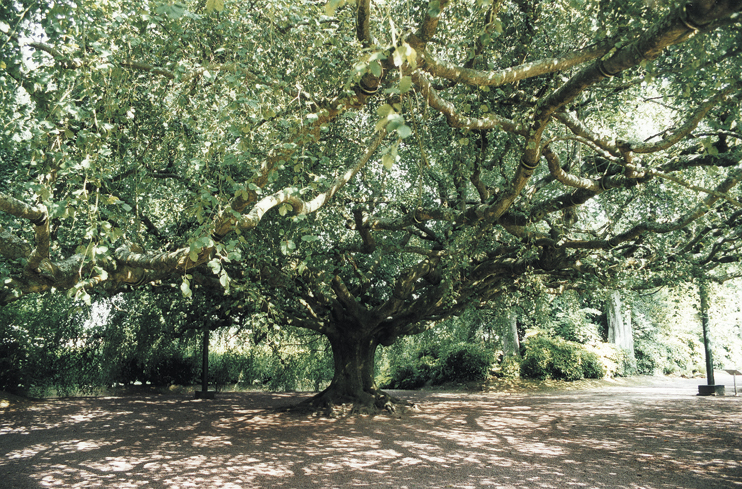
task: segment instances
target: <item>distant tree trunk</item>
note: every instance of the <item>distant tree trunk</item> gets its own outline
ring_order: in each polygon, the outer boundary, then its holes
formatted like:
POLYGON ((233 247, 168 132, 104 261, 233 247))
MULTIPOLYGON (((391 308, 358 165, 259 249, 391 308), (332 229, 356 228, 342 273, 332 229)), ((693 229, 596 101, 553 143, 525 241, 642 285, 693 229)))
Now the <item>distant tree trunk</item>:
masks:
POLYGON ((508 317, 508 324, 503 339, 503 351, 505 356, 520 356, 520 347, 517 328, 517 316, 515 313, 511 312, 508 317))
POLYGON ((624 314, 622 306, 621 296, 619 290, 614 290, 609 293, 607 304, 608 330, 608 342, 621 347, 627 350, 632 358, 634 357, 634 350, 633 331, 630 314, 624 314))

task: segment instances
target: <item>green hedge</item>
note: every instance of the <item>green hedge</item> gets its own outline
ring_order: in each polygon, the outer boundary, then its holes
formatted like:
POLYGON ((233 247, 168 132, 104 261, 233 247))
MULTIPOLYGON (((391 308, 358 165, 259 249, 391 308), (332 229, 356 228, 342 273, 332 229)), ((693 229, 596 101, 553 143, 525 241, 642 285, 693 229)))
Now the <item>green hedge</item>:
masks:
POLYGON ((415 389, 428 385, 438 385, 450 382, 473 382, 486 380, 494 360, 493 353, 483 346, 463 343, 457 343, 442 351, 428 347, 422 348, 406 363, 393 367, 390 380, 383 382, 382 388, 405 389, 415 389))
POLYGON ((525 343, 525 354, 521 363, 521 376, 527 378, 542 379, 552 379, 572 381, 587 378, 603 378, 606 372, 603 362, 597 354, 587 349, 584 345, 558 338, 551 338, 543 336, 536 336, 528 339, 525 343))

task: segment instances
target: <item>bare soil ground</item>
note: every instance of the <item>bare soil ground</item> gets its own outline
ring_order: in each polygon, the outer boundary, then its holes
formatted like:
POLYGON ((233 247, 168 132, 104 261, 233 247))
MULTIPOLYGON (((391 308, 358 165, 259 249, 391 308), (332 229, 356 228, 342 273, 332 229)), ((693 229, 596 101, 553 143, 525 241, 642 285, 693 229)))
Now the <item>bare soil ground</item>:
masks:
MULTIPOLYGON (((567 384, 495 384, 480 392, 422 391, 397 391, 393 394, 417 403, 419 410, 406 415, 341 417, 331 418, 276 411, 305 399, 311 394, 282 394, 255 392, 219 394, 215 400, 195 400, 189 393, 26 401, 6 396, 0 403, 0 487, 17 489, 48 487, 160 488, 347 487, 441 488, 624 488, 639 489, 692 488, 705 489, 742 487, 742 397, 697 397, 697 385, 704 380, 648 378, 567 384)), ((733 393, 732 378, 720 371, 716 380, 733 393)))

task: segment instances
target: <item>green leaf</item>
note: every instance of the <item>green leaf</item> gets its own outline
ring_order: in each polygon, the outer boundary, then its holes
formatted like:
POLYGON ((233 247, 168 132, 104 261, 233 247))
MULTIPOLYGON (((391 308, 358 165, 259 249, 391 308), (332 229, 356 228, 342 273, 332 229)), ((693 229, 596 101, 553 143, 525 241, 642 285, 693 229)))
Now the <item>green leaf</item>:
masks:
POLYGON ((225 289, 229 289, 230 279, 229 277, 225 271, 222 271, 219 278, 220 283, 225 289))
POLYGON ((495 32, 500 36, 503 32, 503 27, 502 23, 499 19, 495 19, 492 23, 495 32))
POLYGON ((437 18, 440 14, 441 10, 440 9, 440 1, 438 0, 431 0, 429 3, 428 12, 428 16, 432 18, 437 18))
POLYGON ((291 204, 285 203, 279 207, 279 212, 280 216, 285 216, 289 211, 293 211, 293 207, 291 204))
POLYGON ((206 9, 209 14, 215 10, 219 12, 223 11, 224 9, 224 0, 207 0, 206 5, 206 9))
POLYGON ((221 270, 221 264, 219 260, 215 258, 207 262, 207 266, 211 269, 214 274, 218 274, 221 270))
POLYGON ((459 145, 463 146, 467 146, 469 143, 469 139, 467 138, 462 138, 458 140, 459 145))
POLYGON ((382 158, 382 163, 384 167, 388 170, 391 170, 394 164, 394 162, 395 158, 390 154, 385 154, 382 158))
POLYGON ((405 76, 400 79, 399 86, 400 93, 404 93, 408 92, 411 88, 412 87, 412 83, 411 76, 405 76))
POLYGON ((379 77, 382 75, 382 70, 381 66, 378 61, 372 61, 369 65, 369 69, 374 76, 379 77))
POLYGON ((393 59, 394 65, 398 67, 402 65, 404 61, 405 55, 405 54, 402 47, 397 47, 394 52, 393 55, 393 59))
POLYGON ((197 251, 192 249, 189 252, 189 259, 194 262, 198 261, 198 257, 199 255, 197 251))
POLYGON ((282 254, 287 255, 291 253, 292 251, 296 249, 296 244, 291 240, 282 240, 280 246, 280 250, 282 254))
POLYGON ((189 281, 185 278, 181 284, 180 289, 182 293, 185 298, 189 298, 192 296, 192 292, 190 288, 189 281))
POLYGON ((336 9, 342 6, 345 2, 344 0, 329 0, 325 8, 325 14, 329 17, 331 17, 335 15, 335 13, 336 9))
POLYGON ((395 112, 392 106, 388 104, 385 104, 377 108, 377 114, 382 117, 386 117, 390 114, 394 113, 395 112))
POLYGON ((393 131, 402 125, 404 125, 404 118, 398 114, 394 113, 387 117, 388 123, 386 128, 389 132, 393 131))
POLYGON ((403 124, 397 128, 397 132, 398 134, 401 138, 405 138, 409 137, 412 133, 412 131, 410 127, 405 124, 403 124))

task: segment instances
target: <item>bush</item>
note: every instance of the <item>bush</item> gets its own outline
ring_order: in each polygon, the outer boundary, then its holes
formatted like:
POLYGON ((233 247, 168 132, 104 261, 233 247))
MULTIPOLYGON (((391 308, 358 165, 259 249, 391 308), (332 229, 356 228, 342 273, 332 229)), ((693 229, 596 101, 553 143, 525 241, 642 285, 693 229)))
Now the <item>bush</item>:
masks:
POLYGON ((443 357, 437 378, 437 383, 452 382, 465 382, 482 381, 486 380, 493 362, 493 354, 481 346, 468 344, 459 344, 452 349, 443 357))
POLYGON ((606 370, 604 366, 603 361, 596 353, 588 351, 582 351, 582 365, 584 377, 591 379, 600 379, 606 376, 606 370))
POLYGON ((601 358, 595 353, 590 351, 583 345, 558 338, 550 338, 543 336, 529 338, 525 344, 526 353, 521 364, 521 375, 526 378, 545 379, 553 379, 571 381, 587 378, 602 378, 606 372, 601 358))
POLYGON ((0 378, 0 389, 12 393, 19 393, 21 386, 25 384, 25 373, 21 367, 25 358, 26 353, 17 341, 5 339, 0 339, 0 378))
POLYGON ((520 377, 521 367, 521 360, 518 356, 510 355, 504 357, 501 362, 497 370, 496 375, 504 379, 514 379, 520 377))
POLYGON ((164 386, 172 384, 183 385, 189 385, 195 382, 198 378, 197 373, 196 360, 192 357, 184 357, 178 354, 165 355, 156 359, 149 365, 145 369, 146 378, 152 385, 159 386, 164 386))
POLYGON ((482 346, 461 343, 457 343, 445 351, 436 346, 423 346, 404 363, 393 368, 389 379, 381 384, 381 388, 404 389, 417 389, 430 384, 436 385, 448 382, 469 382, 486 380, 493 361, 493 354, 482 346))
POLYGON ((525 343, 526 352, 521 363, 521 377, 530 378, 542 380, 552 378, 553 365, 551 345, 552 341, 544 337, 539 337, 528 339, 525 343))
POLYGON ((597 355, 603 366, 604 376, 613 377, 624 377, 633 375, 637 373, 637 367, 636 360, 632 354, 627 350, 614 344, 606 343, 600 343, 594 346, 590 346, 588 349, 597 355))

